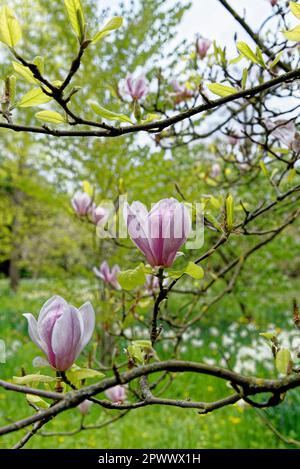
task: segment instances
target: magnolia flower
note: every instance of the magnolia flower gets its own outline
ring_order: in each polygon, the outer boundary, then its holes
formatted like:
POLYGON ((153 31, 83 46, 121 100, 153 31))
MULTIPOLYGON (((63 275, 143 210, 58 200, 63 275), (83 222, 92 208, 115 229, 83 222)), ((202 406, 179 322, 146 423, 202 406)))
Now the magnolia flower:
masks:
POLYGON ((154 205, 149 213, 146 207, 140 202, 136 201, 129 205, 125 206, 124 213, 125 221, 127 224, 128 232, 132 240, 137 247, 146 257, 151 266, 169 267, 171 266, 178 251, 186 240, 191 229, 191 220, 189 212, 183 203, 178 202, 176 199, 163 199, 154 205))
POLYGON ((90 214, 92 222, 96 225, 105 225, 106 221, 107 223, 108 215, 109 215, 107 209, 101 206, 97 206, 94 204, 93 204, 90 209, 90 214))
POLYGON ((264 121, 267 128, 271 133, 273 137, 274 137, 289 148, 296 152, 300 152, 300 139, 295 126, 292 121, 281 120, 273 121, 268 119, 264 121))
POLYGON ((197 44, 197 52, 200 58, 203 59, 205 58, 209 49, 211 45, 211 41, 208 39, 204 39, 198 39, 197 44))
POLYGON ((158 277, 155 276, 150 274, 147 274, 146 277, 145 288, 148 293, 152 293, 159 288, 159 281, 158 277))
POLYGON ((86 399, 86 400, 83 401, 78 407, 79 410, 82 415, 87 415, 89 412, 90 408, 92 404, 92 401, 90 401, 86 399))
POLYGON ((234 146, 239 142, 239 138, 236 135, 232 134, 228 136, 228 141, 230 145, 234 146))
POLYGON ((193 97, 194 93, 185 86, 184 85, 180 85, 177 81, 173 81, 172 84, 172 88, 173 86, 174 93, 170 93, 175 103, 178 104, 183 101, 185 101, 193 97))
POLYGON ((113 288, 117 289, 121 288, 117 280, 117 275, 120 270, 120 268, 117 264, 113 266, 111 270, 110 269, 108 263, 105 261, 101 264, 99 269, 95 267, 94 266, 93 270, 96 276, 102 279, 105 283, 110 284, 113 288))
POLYGON ((146 79, 144 75, 140 75, 139 77, 135 78, 134 78, 132 74, 128 74, 126 80, 125 87, 127 94, 129 94, 133 100, 138 101, 147 95, 148 91, 148 88, 146 79))
POLYGON ((37 321, 32 314, 24 314, 28 322, 28 329, 29 335, 32 340, 45 354, 51 366, 58 371, 66 371, 71 367, 83 349, 91 339, 95 325, 95 314, 91 303, 87 302, 78 309, 67 303, 61 296, 54 296, 43 305, 37 321))
POLYGON ((120 385, 117 385, 113 387, 106 390, 105 393, 105 394, 109 400, 110 399, 113 403, 119 404, 121 404, 125 401, 126 397, 126 389, 124 386, 120 385))
POLYGON ((76 192, 72 199, 71 198, 71 203, 75 212, 80 216, 86 216, 88 213, 90 209, 92 202, 92 200, 90 196, 85 192, 76 192))
POLYGON ((220 165, 218 163, 214 163, 211 168, 210 175, 212 178, 216 178, 220 175, 221 171, 220 165))

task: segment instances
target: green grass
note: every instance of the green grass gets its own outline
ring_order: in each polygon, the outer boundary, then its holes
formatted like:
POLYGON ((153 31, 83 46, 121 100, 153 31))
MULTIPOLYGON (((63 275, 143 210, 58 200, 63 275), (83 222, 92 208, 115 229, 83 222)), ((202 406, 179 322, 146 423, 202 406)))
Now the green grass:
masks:
MULTIPOLYGON (((75 436, 35 437, 28 443, 27 448, 206 448, 284 448, 288 446, 277 439, 273 433, 262 424, 255 410, 248 407, 242 408, 234 406, 203 416, 199 415, 197 411, 166 407, 153 406, 132 411, 116 423, 99 430, 81 432, 75 436)), ((0 364, 1 379, 9 379, 14 375, 20 375, 21 366, 29 373, 36 371, 32 366, 32 359, 40 353, 34 344, 28 340, 26 322, 22 316, 23 312, 37 313, 45 300, 56 291, 70 300, 70 283, 57 283, 46 281, 32 281, 28 280, 23 282, 17 295, 10 293, 5 280, 0 282, 1 303, 0 308, 0 338, 5 340, 8 352, 7 364, 0 364)), ((226 334, 233 319, 225 320, 230 314, 238 319, 241 314, 236 303, 236 298, 228 297, 223 305, 222 320, 217 321, 215 314, 207 318, 201 326, 201 337, 204 345, 196 349, 191 343, 187 342, 181 357, 199 361, 206 357, 217 357, 218 353, 209 347, 213 339, 218 344, 222 335, 226 334), (213 338, 209 333, 210 327, 218 325, 221 336, 213 338)), ((213 378, 184 374, 176 377, 164 396, 175 398, 185 398, 190 397, 195 400, 209 401, 217 399, 230 392, 225 383, 213 378)), ((299 405, 299 393, 295 390, 283 405, 268 411, 273 421, 284 435, 300 439, 300 423, 297 417, 299 405)), ((20 419, 32 414, 33 410, 28 407, 23 396, 0 390, 0 426, 4 425, 13 419, 20 419)), ((81 418, 78 409, 72 409, 59 416, 45 427, 45 431, 69 431, 78 427, 81 418)), ((264 326, 267 309, 281 311, 287 295, 292 295, 297 286, 294 282, 289 292, 285 291, 284 297, 277 292, 278 300, 265 306, 263 314, 255 319, 259 329, 264 326)), ((101 423, 118 413, 115 411, 107 411, 93 404, 85 423, 90 424, 101 423)), ((24 430, 0 438, 0 448, 9 448, 24 434, 24 430)), ((81 283, 77 281, 76 285, 81 297, 76 303, 94 293, 80 288, 81 283)), ((246 344, 257 337, 258 331, 254 330, 242 340, 246 344)), ((168 353, 159 349, 159 358, 166 358, 168 353)), ((43 373, 51 373, 50 369, 43 369, 43 373)), ((74 280, 72 286, 74 290, 74 280)))

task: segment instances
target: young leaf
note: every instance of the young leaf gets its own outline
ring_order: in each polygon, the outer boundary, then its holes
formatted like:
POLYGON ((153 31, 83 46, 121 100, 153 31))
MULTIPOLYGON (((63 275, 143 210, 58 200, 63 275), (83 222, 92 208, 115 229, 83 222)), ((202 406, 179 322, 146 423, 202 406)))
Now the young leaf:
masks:
POLYGON ((93 45, 94 44, 98 42, 101 39, 108 35, 112 31, 118 29, 122 26, 123 22, 123 18, 121 17, 115 17, 110 20, 93 38, 92 41, 93 45))
POLYGON ((265 164, 261 159, 259 163, 263 173, 267 178, 269 178, 269 174, 267 168, 265 164))
POLYGON ((240 41, 240 42, 237 43, 237 48, 242 55, 254 63, 259 64, 259 60, 256 55, 251 49, 245 42, 240 41))
POLYGON ((279 52, 277 56, 276 56, 274 60, 269 66, 270 69, 274 68, 280 60, 283 54, 283 51, 282 51, 280 52, 279 52))
POLYGON ((8 6, 3 6, 0 11, 0 41, 7 45, 8 47, 13 48, 16 46, 21 39, 22 35, 21 27, 12 10, 8 6))
POLYGON ((121 286, 124 290, 132 290, 139 286, 140 286, 144 285, 146 280, 145 275, 144 265, 142 263, 134 269, 130 269, 125 271, 119 272, 117 276, 118 277, 118 281, 121 286))
POLYGON ((300 24, 293 29, 289 31, 284 31, 283 33, 286 38, 287 39, 291 41, 296 41, 296 42, 300 41, 300 24))
POLYGON ((17 62, 13 61, 12 64, 14 69, 16 73, 26 80, 28 83, 35 84, 37 83, 37 81, 34 77, 32 73, 28 68, 17 62))
POLYGON ((94 190, 92 186, 89 182, 90 181, 84 180, 82 184, 83 190, 85 192, 91 197, 93 196, 94 192, 94 190))
POLYGON ((278 371, 279 372, 283 374, 287 374, 289 370, 290 366, 292 362, 291 355, 290 351, 287 349, 281 349, 277 352, 276 357, 276 367, 278 371))
POLYGON ((101 106, 97 103, 93 101, 89 101, 88 103, 93 111, 104 119, 117 121, 129 123, 133 124, 132 123, 131 119, 127 116, 123 114, 119 114, 109 110, 101 106))
POLYGON ((202 267, 192 262, 189 262, 185 269, 185 274, 188 275, 194 279, 199 280, 203 278, 204 274, 202 267))
POLYGON ((153 113, 151 113, 147 115, 145 119, 140 122, 143 124, 144 124, 152 122, 155 120, 157 120, 161 119, 161 116, 157 114, 153 113))
POLYGON ((41 409, 45 409, 50 407, 50 404, 40 397, 35 395, 30 394, 26 394, 26 398, 29 403, 41 409))
POLYGON ((67 375, 68 379, 72 382, 76 381, 77 382, 85 379, 94 378, 102 378, 106 375, 96 370, 88 368, 82 368, 76 365, 73 365, 70 370, 67 371, 67 375))
POLYGON ((42 73, 43 75, 44 71, 44 58, 40 56, 36 56, 33 61, 33 62, 38 68, 41 74, 42 73))
POLYGON ((240 62, 244 57, 242 54, 240 54, 235 58, 230 60, 229 63, 230 64, 235 64, 240 62))
POLYGON ((198 280, 203 278, 204 274, 203 268, 190 261, 185 267, 179 270, 172 270, 168 271, 169 278, 170 277, 176 279, 181 277, 181 276, 185 274, 188 275, 193 278, 198 280))
POLYGON ((246 88, 246 84, 248 76, 248 72, 247 68, 245 68, 243 69, 242 80, 242 89, 245 90, 246 88))
POLYGON ((256 51, 256 55, 258 59, 260 65, 264 68, 266 68, 266 67, 263 57, 262 53, 259 47, 257 45, 256 51))
POLYGON ((266 332, 264 333, 260 333, 259 335, 265 339, 267 340, 271 340, 275 337, 276 339, 276 334, 277 336, 276 332, 266 332))
POLYGON ((15 376, 12 378, 12 382, 16 384, 23 385, 27 385, 33 383, 48 383, 55 382, 56 378, 50 376, 38 374, 29 374, 22 377, 19 377, 15 376))
POLYGON ((39 88, 34 88, 28 92, 23 96, 18 104, 19 107, 27 107, 36 106, 47 103, 52 99, 51 97, 43 93, 43 91, 39 88))
POLYGON ((226 223, 226 225, 227 229, 231 230, 233 228, 234 216, 234 200, 232 195, 230 193, 226 198, 225 203, 226 223))
POLYGON ((207 85, 209 90, 213 93, 221 97, 225 97, 237 92, 237 90, 231 86, 219 84, 218 83, 215 83, 207 85))
POLYGON ((48 110, 44 110, 46 111, 41 111, 35 114, 35 117, 40 120, 51 123, 56 124, 66 123, 67 122, 64 116, 63 116, 57 112, 48 110))
POLYGON ((10 103, 14 103, 15 98, 16 86, 16 79, 15 75, 11 75, 6 78, 7 82, 7 84, 9 91, 9 97, 10 103))
POLYGON ((80 42, 83 40, 84 36, 85 22, 83 10, 80 0, 64 0, 65 6, 66 7, 70 22, 73 29, 78 38, 79 38, 80 42))
POLYGON ((289 5, 291 11, 296 18, 300 19, 300 4, 299 4, 295 2, 290 2, 289 5))

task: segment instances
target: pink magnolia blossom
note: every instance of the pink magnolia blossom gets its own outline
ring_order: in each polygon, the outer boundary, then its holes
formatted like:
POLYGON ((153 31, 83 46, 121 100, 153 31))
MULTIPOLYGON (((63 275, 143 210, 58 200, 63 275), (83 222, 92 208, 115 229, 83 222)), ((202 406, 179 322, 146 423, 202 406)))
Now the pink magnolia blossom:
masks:
POLYGON ((296 152, 300 152, 300 139, 295 126, 292 121, 281 120, 273 121, 269 120, 265 120, 265 124, 267 128, 271 133, 271 135, 277 139, 286 146, 296 152))
POLYGON ((189 212, 185 205, 172 198, 170 199, 163 199, 154 205, 149 213, 147 209, 141 202, 136 201, 129 205, 125 206, 124 213, 125 220, 130 237, 139 250, 146 256, 147 260, 151 266, 170 267, 172 264, 176 255, 180 248, 185 242, 191 229, 191 220, 189 212))
POLYGON ((82 415, 87 415, 89 412, 90 408, 92 404, 92 401, 90 401, 86 399, 86 400, 83 401, 78 407, 79 410, 82 415))
POLYGON ((71 203, 74 210, 79 216, 86 216, 88 213, 91 207, 92 201, 91 197, 86 193, 84 192, 76 192, 72 199, 71 198, 71 203))
POLYGON ((90 209, 90 215, 92 222, 96 225, 105 225, 108 219, 108 210, 101 206, 97 206, 94 204, 93 204, 90 209))
POLYGON ((127 392, 125 387, 121 385, 117 385, 113 387, 106 390, 105 393, 108 399, 117 404, 121 404, 125 401, 127 392))
POLYGON ((234 146, 238 144, 239 140, 238 136, 234 135, 235 134, 230 134, 228 137, 228 141, 230 145, 234 146))
POLYGON ((178 104, 191 98, 194 96, 194 93, 185 86, 184 85, 180 85, 177 81, 173 81, 172 84, 172 88, 173 86, 174 93, 170 93, 175 103, 178 104))
POLYGON ((208 39, 201 38, 203 39, 198 39, 197 44, 197 52, 200 58, 203 59, 205 58, 210 47, 212 42, 208 39))
POLYGON ((150 274, 147 274, 146 277, 145 288, 148 293, 152 293, 159 288, 159 281, 158 277, 155 276, 150 274))
POLYGON ((102 279, 105 283, 110 284, 113 288, 117 289, 121 288, 117 280, 117 275, 120 270, 120 268, 117 264, 113 266, 111 270, 110 269, 108 264, 106 261, 102 262, 99 269, 95 267, 94 267, 93 271, 97 277, 102 279))
POLYGON ((133 100, 138 101, 140 100, 147 95, 148 91, 148 88, 146 79, 144 75, 140 75, 139 77, 135 78, 134 78, 132 74, 128 74, 126 78, 125 88, 128 95, 129 94, 133 100))
POLYGON ((59 371, 66 371, 71 367, 83 349, 91 339, 95 325, 95 314, 91 303, 87 302, 78 309, 67 303, 61 296, 54 296, 45 303, 39 314, 37 321, 32 314, 24 314, 28 322, 28 329, 29 335, 32 340, 45 354, 50 365, 55 369, 59 371))
POLYGON ((221 171, 221 168, 219 164, 218 163, 214 163, 211 168, 210 175, 212 178, 216 178, 220 175, 221 171))

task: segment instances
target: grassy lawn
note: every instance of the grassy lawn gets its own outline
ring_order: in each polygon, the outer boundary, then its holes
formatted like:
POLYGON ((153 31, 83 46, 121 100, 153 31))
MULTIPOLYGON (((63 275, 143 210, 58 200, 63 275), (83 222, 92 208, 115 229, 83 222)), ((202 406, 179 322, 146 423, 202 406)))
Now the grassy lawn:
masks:
MULTIPOLYGON (((75 437, 62 435, 53 437, 37 436, 30 441, 27 448, 282 448, 289 447, 275 437, 273 433, 263 425, 255 409, 236 405, 204 416, 199 415, 197 411, 163 407, 151 407, 134 410, 114 424, 100 429, 82 432, 75 437)), ((217 323, 214 314, 204 320, 200 329, 196 328, 191 336, 187 337, 182 346, 181 357, 193 360, 220 363, 224 360, 224 354, 229 353, 233 365, 242 367, 251 374, 251 369, 255 365, 254 373, 275 377, 275 373, 267 346, 258 341, 258 334, 267 324, 265 317, 268 311, 264 307, 264 315, 254 323, 248 324, 241 318, 235 301, 229 298, 224 303, 224 317, 230 318, 229 309, 238 320, 236 325, 229 319, 217 323), (258 348, 262 356, 251 362, 251 351, 258 348), (238 349, 242 347, 245 354, 239 354, 238 349)), ((23 366, 28 373, 37 371, 32 365, 32 359, 39 354, 36 346, 28 339, 26 322, 22 315, 25 311, 37 314, 44 301, 53 293, 57 292, 68 297, 69 284, 56 284, 46 281, 23 281, 19 292, 15 295, 9 292, 6 281, 0 281, 1 298, 0 313, 0 338, 5 340, 7 348, 7 364, 0 364, 1 379, 9 379, 14 375, 19 375, 23 366)), ((165 395, 174 398, 183 398, 190 397, 195 400, 210 401, 231 393, 227 385, 213 378, 196 376, 186 374, 177 376, 165 395)), ((299 392, 294 391, 276 411, 270 410, 268 414, 278 429, 288 437, 300 438, 300 421, 297 417, 300 401, 299 392)), ((22 418, 33 413, 26 403, 23 396, 0 391, 0 426, 5 425, 12 419, 22 418)), ((45 431, 65 432, 78 428, 81 416, 77 408, 65 413, 46 425, 45 431)), ((94 405, 86 419, 85 424, 101 423, 118 413, 114 411, 107 411, 94 405)), ((24 434, 24 430, 0 438, 0 448, 9 448, 24 434)), ((286 324, 289 326, 288 311, 282 312, 281 300, 279 296, 276 305, 269 303, 269 311, 274 319, 274 308, 278 310, 278 314, 286 315, 286 324)), ((292 284, 289 292, 285 292, 284 304, 288 304, 285 295, 292 296, 298 284, 292 284)), ((167 350, 162 349, 157 352, 162 359, 167 357, 167 350)), ((81 289, 81 296, 88 297, 90 293, 81 289)), ((51 375, 50 369, 45 368, 40 372, 51 375)), ((79 362, 85 361, 83 356, 79 362)))

